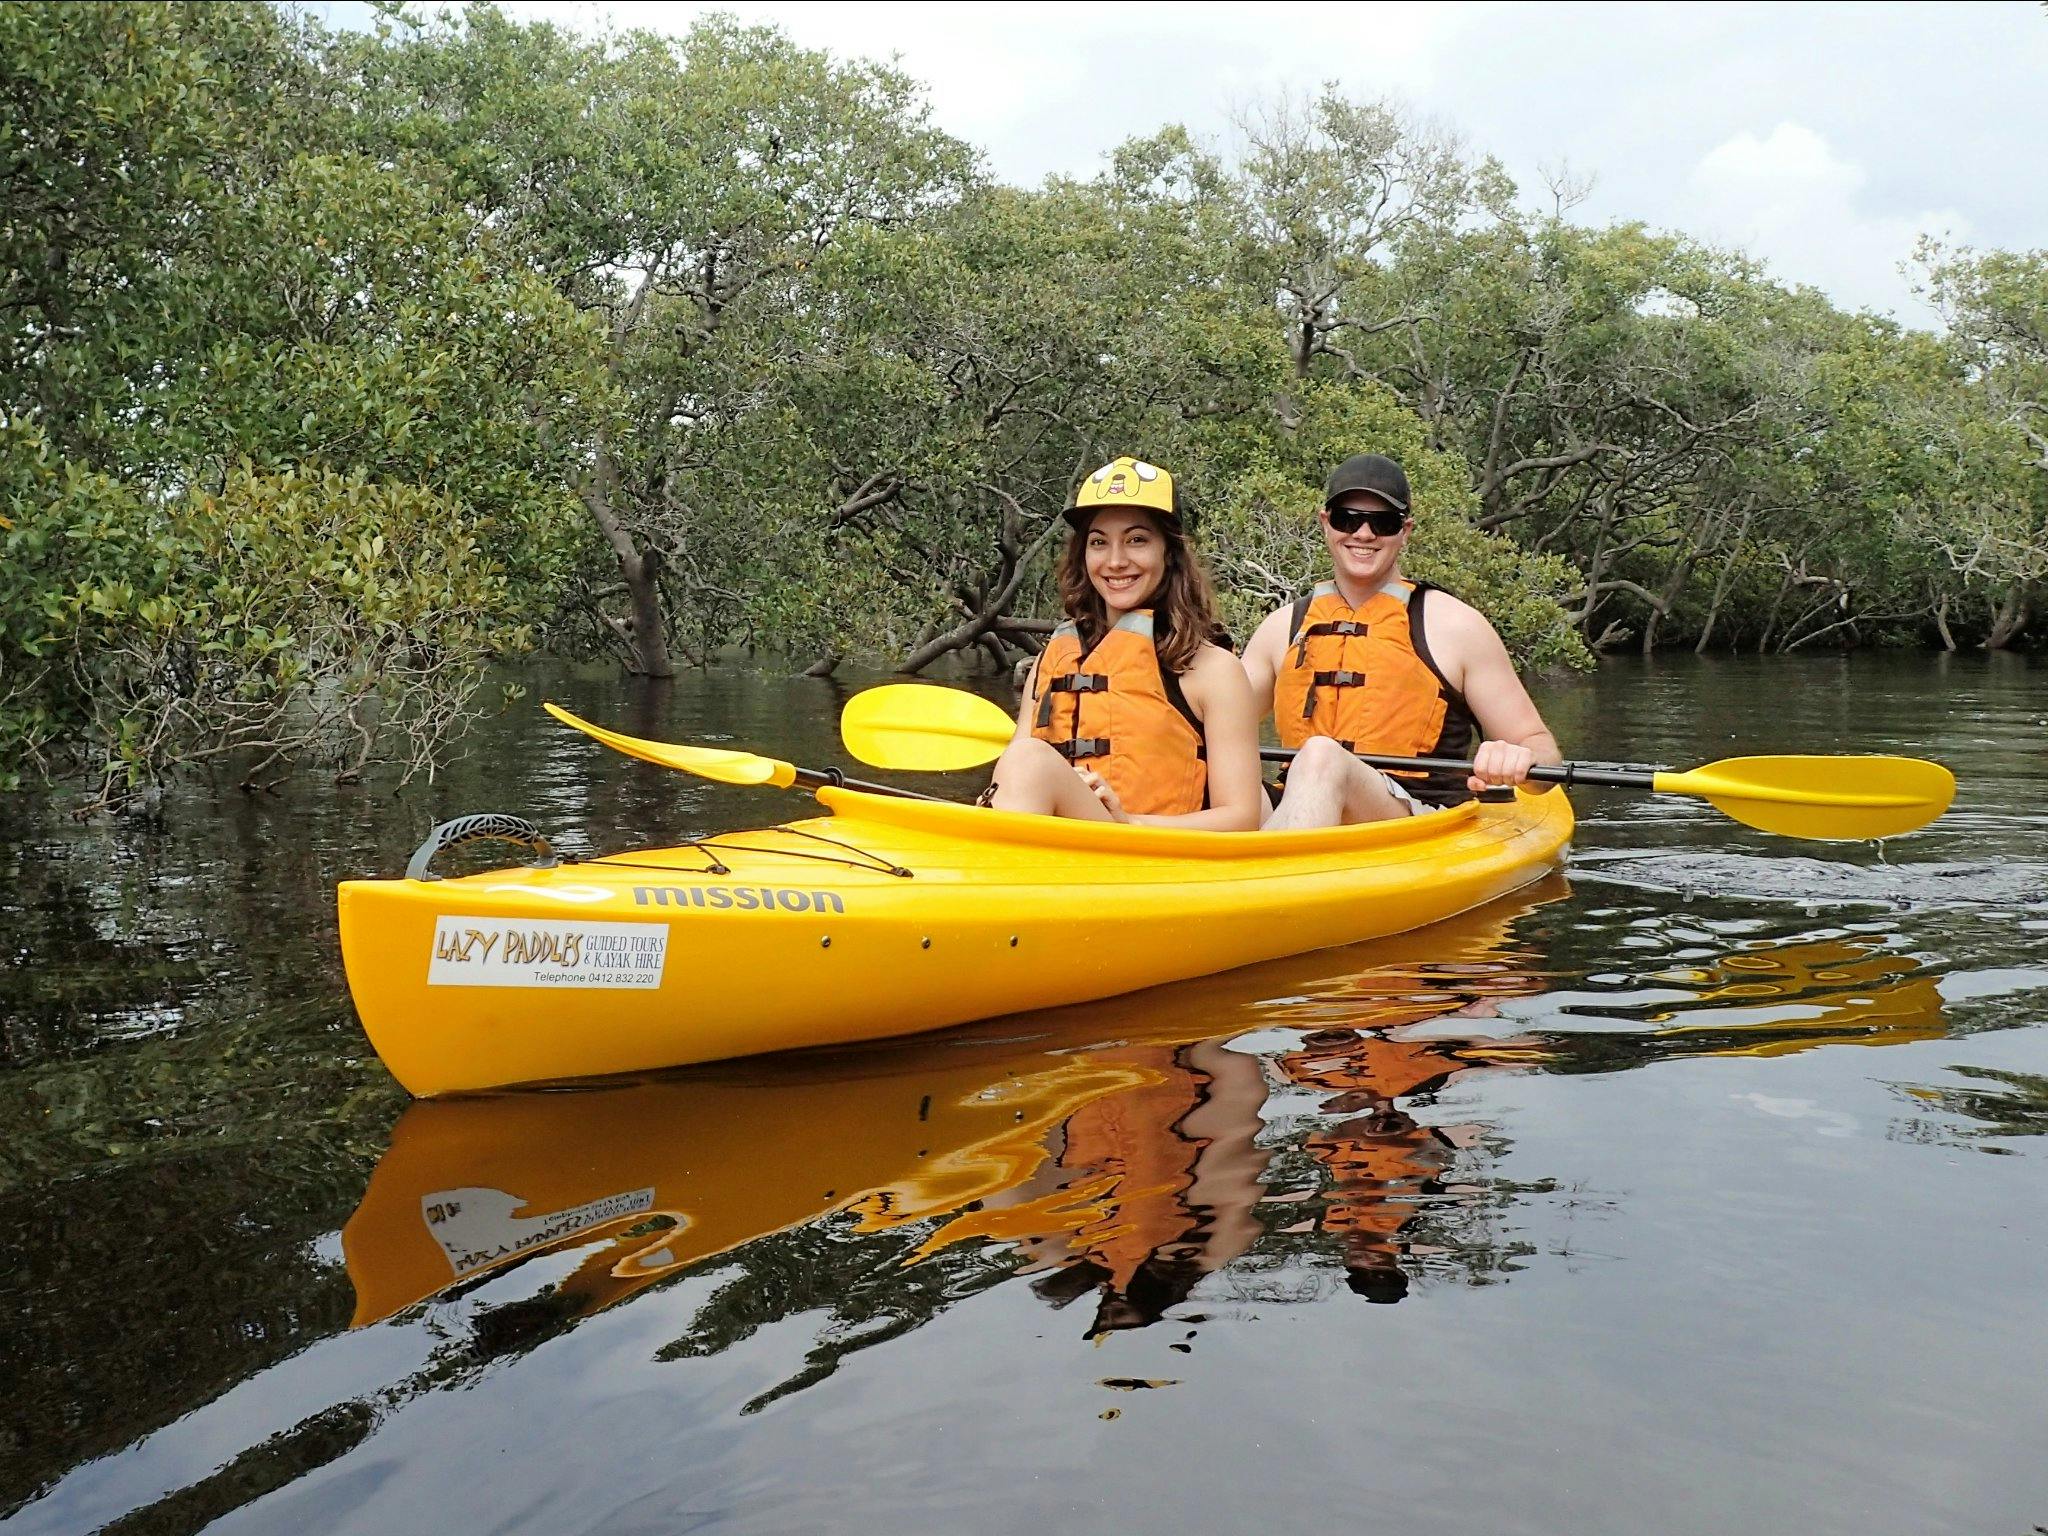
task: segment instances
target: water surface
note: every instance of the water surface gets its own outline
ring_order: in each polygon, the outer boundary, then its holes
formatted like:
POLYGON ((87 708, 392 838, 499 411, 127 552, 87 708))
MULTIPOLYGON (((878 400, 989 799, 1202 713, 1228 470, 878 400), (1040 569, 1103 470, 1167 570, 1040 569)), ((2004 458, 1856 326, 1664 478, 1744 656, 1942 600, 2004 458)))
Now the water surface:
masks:
MULTIPOLYGON (((31 796, 0 808, 0 1290, 9 1391, 0 1410, 0 1531, 1170 1531, 1191 1530, 2029 1532, 2048 1522, 2043 1341, 2048 1334, 2048 756, 2048 670, 2006 657, 1624 663, 1540 694, 1573 755, 1685 765, 1746 751, 1896 751, 1950 762, 1964 787, 1935 828, 1876 847, 1774 840, 1681 799, 1584 792, 1570 874, 1436 929, 1120 999, 907 1040, 682 1071, 597 1089, 409 1105, 369 1052, 347 1003, 332 926, 334 880, 396 870, 434 819, 479 808, 521 813, 581 852, 804 815, 802 796, 718 787, 609 756, 521 707, 476 732, 464 759, 430 789, 181 789, 156 823, 80 826, 31 796)), ((581 713, 642 735, 759 746, 812 765, 833 761, 834 685, 729 669, 655 690, 573 670, 533 679, 581 713)))

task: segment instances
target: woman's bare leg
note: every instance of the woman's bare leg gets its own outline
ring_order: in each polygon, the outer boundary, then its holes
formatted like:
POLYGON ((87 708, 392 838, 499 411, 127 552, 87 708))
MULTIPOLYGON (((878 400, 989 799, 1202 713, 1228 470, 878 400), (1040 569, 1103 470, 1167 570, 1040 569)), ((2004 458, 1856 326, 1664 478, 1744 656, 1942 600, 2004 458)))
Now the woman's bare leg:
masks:
POLYGON ((1010 743, 996 763, 992 781, 993 795, 986 803, 997 809, 1109 822, 1112 817, 1065 758, 1048 743, 1032 736, 1010 743))

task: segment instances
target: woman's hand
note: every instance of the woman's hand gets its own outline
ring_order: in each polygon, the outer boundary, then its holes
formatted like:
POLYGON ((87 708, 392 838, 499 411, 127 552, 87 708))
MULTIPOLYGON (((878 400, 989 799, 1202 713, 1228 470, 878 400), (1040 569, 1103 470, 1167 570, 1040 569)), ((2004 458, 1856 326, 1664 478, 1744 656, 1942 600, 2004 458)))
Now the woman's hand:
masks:
POLYGON ((1102 805, 1114 822, 1129 822, 1131 818, 1121 805, 1121 801, 1114 788, 1095 770, 1075 765, 1074 770, 1080 777, 1084 784, 1102 805))
POLYGON ((1499 740, 1490 740, 1482 743, 1475 755, 1472 774, 1468 780, 1468 787, 1477 793, 1491 786, 1521 784, 1527 782, 1529 771, 1536 762, 1535 753, 1529 748, 1517 743, 1499 740))

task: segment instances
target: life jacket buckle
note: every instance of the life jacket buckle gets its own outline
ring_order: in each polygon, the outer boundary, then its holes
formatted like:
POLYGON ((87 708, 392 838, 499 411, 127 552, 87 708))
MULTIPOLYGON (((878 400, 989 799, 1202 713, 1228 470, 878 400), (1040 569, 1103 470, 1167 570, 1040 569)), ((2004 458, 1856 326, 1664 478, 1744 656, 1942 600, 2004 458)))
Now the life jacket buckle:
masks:
POLYGON ((1108 674, 1070 673, 1053 678, 1048 686, 1050 691, 1078 694, 1108 692, 1112 680, 1108 674))
POLYGON ((1106 737, 1089 737, 1052 743, 1059 752, 1070 761, 1075 761, 1109 756, 1111 751, 1111 739, 1106 737))
POLYGON ((1366 681, 1366 674, 1361 671, 1345 669, 1330 671, 1319 671, 1313 674, 1312 688, 1363 686, 1366 681))
POLYGON ((1330 636, 1344 638, 1366 637, 1369 633, 1369 627, 1364 621, 1348 620, 1322 621, 1301 630, 1298 639, 1305 641, 1310 638, 1330 636))

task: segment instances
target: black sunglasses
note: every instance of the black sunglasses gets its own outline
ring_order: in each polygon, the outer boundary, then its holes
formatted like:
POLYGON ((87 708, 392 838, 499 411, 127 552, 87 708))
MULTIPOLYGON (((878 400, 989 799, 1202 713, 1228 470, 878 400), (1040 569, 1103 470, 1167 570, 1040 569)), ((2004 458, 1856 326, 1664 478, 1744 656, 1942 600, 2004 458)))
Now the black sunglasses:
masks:
POLYGON ((1369 526, 1374 536, 1389 537, 1399 533, 1409 520, 1407 513, 1390 508, 1375 508, 1366 512, 1330 506, 1326 511, 1331 526, 1344 535, 1354 533, 1362 526, 1369 526))

